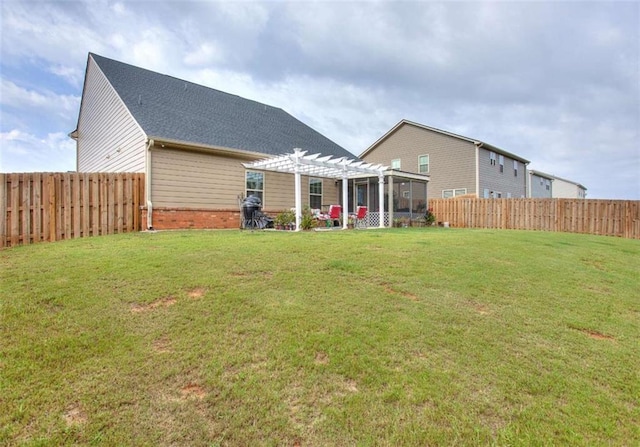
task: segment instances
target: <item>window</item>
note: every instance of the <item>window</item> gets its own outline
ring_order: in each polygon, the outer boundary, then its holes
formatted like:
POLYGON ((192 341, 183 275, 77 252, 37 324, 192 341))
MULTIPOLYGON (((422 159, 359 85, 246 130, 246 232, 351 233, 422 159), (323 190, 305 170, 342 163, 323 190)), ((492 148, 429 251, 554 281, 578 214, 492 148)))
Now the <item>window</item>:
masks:
POLYGON ((322 179, 316 178, 310 178, 309 183, 309 200, 310 208, 315 209, 321 209, 322 199, 322 192, 323 186, 322 179))
POLYGON ((496 153, 494 152, 490 152, 490 165, 495 165, 496 163, 496 153))
POLYGON ((545 180, 545 188, 546 190, 550 190, 550 183, 551 183, 549 179, 545 180))
POLYGON ((496 198, 502 198, 502 193, 500 192, 496 192, 494 193, 495 197, 496 198))
POLYGON ((419 158, 418 162, 419 166, 419 173, 429 173, 429 155, 420 155, 419 158))
POLYGON ((490 190, 487 188, 486 187, 483 191, 483 198, 490 198, 490 190))
POLYGON ((391 168, 395 170, 400 170, 401 168, 401 160, 399 159, 395 159, 391 161, 391 168))
POLYGON ((263 202, 264 184, 264 173, 260 172, 248 171, 246 173, 246 197, 253 195, 258 197, 263 202))
POLYGON ((461 188, 459 189, 446 189, 442 191, 442 198, 449 198, 457 196, 464 195, 468 192, 466 188, 461 188))
POLYGON ((512 198, 512 195, 509 191, 507 194, 507 198, 512 198))
POLYGON ((514 176, 517 177, 518 175, 518 164, 517 160, 514 160, 513 162, 514 176))
POLYGON ((504 171, 504 156, 502 155, 499 156, 499 160, 500 172, 503 173, 504 171))

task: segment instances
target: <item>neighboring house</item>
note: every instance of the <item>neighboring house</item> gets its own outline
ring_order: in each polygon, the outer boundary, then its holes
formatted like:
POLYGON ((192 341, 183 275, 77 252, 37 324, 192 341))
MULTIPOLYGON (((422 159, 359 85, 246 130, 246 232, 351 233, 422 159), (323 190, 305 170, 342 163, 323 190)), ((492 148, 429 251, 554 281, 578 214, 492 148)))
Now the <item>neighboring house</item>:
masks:
POLYGON ((582 199, 586 198, 587 192, 586 194, 587 188, 581 184, 568 180, 558 177, 554 177, 553 190, 553 198, 578 198, 582 199))
MULTIPOLYGON (((261 197, 265 212, 276 212, 294 206, 294 176, 287 173, 247 170, 242 164, 293 151, 298 148, 326 156, 356 158, 346 150, 281 109, 89 53, 77 127, 70 135, 77 143, 77 170, 81 172, 144 172, 146 176, 146 228, 237 228, 239 224, 239 198, 253 194, 261 197)), ((341 201, 339 183, 333 179, 302 177, 303 203, 319 208, 341 201)))
POLYGON ((526 197, 527 178, 526 167, 530 161, 484 142, 406 120, 402 120, 360 155, 366 162, 386 164, 395 170, 430 175, 428 198, 446 198, 464 195, 473 195, 478 197, 509 198, 526 197))
POLYGON ((587 188, 581 184, 539 171, 535 170, 529 170, 529 197, 536 198, 586 198, 586 194, 587 188))
POLYGON ((553 198, 553 185, 554 177, 548 174, 535 170, 528 170, 528 176, 527 197, 534 198, 553 198))

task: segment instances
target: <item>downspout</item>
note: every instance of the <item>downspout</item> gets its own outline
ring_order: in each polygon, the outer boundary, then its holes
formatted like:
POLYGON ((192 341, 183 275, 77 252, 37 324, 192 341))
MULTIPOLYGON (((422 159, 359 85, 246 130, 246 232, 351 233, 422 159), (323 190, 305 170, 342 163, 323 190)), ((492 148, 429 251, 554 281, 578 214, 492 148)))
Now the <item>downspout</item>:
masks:
POLYGON ((147 230, 153 230, 153 220, 152 222, 153 205, 151 199, 151 175, 152 171, 151 164, 152 159, 151 154, 151 150, 154 146, 154 139, 149 139, 147 143, 146 157, 146 161, 145 186, 145 190, 147 210, 147 230))

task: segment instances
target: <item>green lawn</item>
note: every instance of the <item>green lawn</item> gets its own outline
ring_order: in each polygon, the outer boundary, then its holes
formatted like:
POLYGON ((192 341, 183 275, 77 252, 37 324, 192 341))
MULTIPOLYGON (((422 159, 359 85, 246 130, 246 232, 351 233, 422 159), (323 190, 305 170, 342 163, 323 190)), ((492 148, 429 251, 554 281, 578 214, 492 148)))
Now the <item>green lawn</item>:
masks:
POLYGON ((367 446, 484 445, 640 445, 640 241, 570 234, 536 232, 411 228, 383 230, 291 233, 281 232, 199 231, 126 234, 20 247, 0 251, 0 444, 15 445, 367 446))

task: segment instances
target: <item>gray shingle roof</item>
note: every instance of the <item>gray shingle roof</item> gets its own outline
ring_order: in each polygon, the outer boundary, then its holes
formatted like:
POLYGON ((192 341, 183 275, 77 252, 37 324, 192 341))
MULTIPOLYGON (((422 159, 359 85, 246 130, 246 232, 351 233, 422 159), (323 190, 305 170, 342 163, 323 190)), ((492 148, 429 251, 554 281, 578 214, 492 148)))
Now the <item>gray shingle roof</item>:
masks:
POLYGON ((176 78, 137 67, 91 53, 92 57, 113 86, 149 138, 173 140, 218 147, 229 148, 274 155, 292 152, 295 147, 313 153, 358 159, 354 155, 281 109, 176 78))

